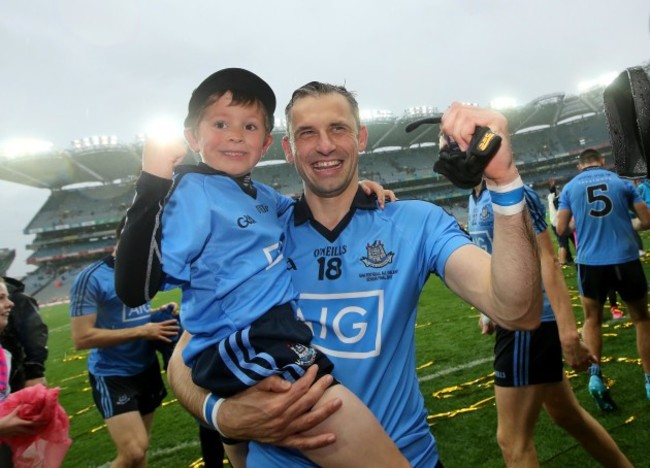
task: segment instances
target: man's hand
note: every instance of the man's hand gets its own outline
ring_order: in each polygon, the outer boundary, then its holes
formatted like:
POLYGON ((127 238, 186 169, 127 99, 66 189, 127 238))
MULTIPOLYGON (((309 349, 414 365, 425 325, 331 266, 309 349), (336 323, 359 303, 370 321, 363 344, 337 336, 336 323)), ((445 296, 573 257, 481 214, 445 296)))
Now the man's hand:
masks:
POLYGON ((142 170, 156 176, 167 179, 172 178, 174 168, 181 163, 187 154, 187 148, 184 141, 180 140, 166 141, 162 141, 154 139, 147 139, 144 145, 142 160, 142 170))
POLYGON ((577 333, 571 337, 561 337, 561 343, 562 349, 565 360, 574 371, 579 372, 586 370, 592 363, 597 363, 597 359, 580 339, 579 335, 577 333))
POLYGON ((482 335, 490 335, 494 333, 495 329, 495 325, 489 317, 483 314, 481 314, 479 318, 479 327, 481 331, 482 335))
POLYGON ((457 143, 462 151, 466 151, 475 132, 477 127, 486 127, 501 137, 502 141, 498 151, 484 170, 484 178, 494 185, 504 185, 513 181, 519 176, 513 160, 510 137, 506 117, 496 111, 458 103, 453 103, 443 115, 440 128, 443 133, 457 143))
POLYGON ((167 343, 171 343, 173 338, 177 336, 180 330, 177 319, 171 319, 160 322, 151 322, 142 326, 142 338, 149 340, 159 340, 167 343))
POLYGON ((252 440, 302 450, 314 449, 332 444, 335 440, 335 435, 330 433, 306 436, 302 433, 315 427, 340 408, 342 403, 340 399, 336 399, 314 410, 312 408, 331 384, 333 377, 327 374, 314 383, 318 366, 314 365, 308 369, 304 376, 292 384, 276 376, 269 377, 253 387, 225 400, 219 411, 218 422, 220 429, 227 437, 242 440, 252 440))

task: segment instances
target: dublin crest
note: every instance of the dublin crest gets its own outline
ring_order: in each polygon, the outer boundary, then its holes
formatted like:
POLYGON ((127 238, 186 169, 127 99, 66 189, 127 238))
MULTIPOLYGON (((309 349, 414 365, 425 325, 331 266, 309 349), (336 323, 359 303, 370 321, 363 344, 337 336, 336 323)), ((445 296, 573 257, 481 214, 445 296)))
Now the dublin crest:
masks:
POLYGON ((366 248, 367 250, 367 257, 361 257, 361 261, 365 266, 375 268, 381 268, 391 263, 395 254, 392 252, 387 254, 383 244, 380 240, 376 240, 371 244, 367 244, 366 248))

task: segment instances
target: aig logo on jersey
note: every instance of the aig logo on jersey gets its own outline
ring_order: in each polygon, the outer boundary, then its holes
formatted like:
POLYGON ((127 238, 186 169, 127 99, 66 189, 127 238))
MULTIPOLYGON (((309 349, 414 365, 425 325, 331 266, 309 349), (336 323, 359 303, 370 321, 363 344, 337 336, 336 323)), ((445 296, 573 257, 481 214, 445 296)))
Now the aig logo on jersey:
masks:
POLYGON ((381 353, 382 336, 381 332, 384 312, 384 290, 379 290, 348 293, 319 294, 301 293, 299 299, 298 317, 306 322, 312 331, 314 336, 312 344, 327 354, 336 357, 354 359, 363 359, 377 356, 381 353))
POLYGON ((383 243, 379 240, 375 240, 372 244, 367 244, 366 248, 367 252, 367 257, 361 257, 361 261, 365 266, 375 268, 382 268, 391 263, 394 256, 394 252, 386 253, 383 243))

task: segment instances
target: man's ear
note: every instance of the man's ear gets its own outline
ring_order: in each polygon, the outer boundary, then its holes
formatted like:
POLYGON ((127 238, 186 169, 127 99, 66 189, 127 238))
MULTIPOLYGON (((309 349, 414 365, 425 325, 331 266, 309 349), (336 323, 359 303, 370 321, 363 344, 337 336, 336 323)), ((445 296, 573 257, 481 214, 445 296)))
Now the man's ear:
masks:
POLYGON ((358 151, 361 152, 365 151, 368 139, 368 131, 366 126, 362 126, 359 130, 358 139, 358 151))
POLYGON ((184 135, 187 143, 190 148, 193 152, 197 153, 201 152, 200 151, 199 145, 192 128, 185 128, 184 131, 184 135))
POLYGON ((293 151, 290 144, 288 136, 284 136, 282 141, 282 145, 285 155, 285 157, 288 163, 293 164, 294 162, 294 158, 293 151))

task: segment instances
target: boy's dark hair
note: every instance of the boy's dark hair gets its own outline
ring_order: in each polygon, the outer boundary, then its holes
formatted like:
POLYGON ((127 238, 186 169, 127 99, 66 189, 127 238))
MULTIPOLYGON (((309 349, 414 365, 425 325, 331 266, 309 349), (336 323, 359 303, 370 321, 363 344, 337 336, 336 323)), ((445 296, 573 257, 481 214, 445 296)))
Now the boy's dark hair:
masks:
POLYGON ((276 104, 276 98, 270 86, 258 76, 247 70, 239 68, 225 68, 214 73, 201 82, 193 92, 188 105, 188 112, 185 122, 185 128, 194 128, 201 117, 206 108, 226 93, 231 92, 233 96, 232 103, 240 105, 259 104, 265 115, 266 130, 270 133, 274 125, 274 115, 276 104))

